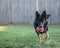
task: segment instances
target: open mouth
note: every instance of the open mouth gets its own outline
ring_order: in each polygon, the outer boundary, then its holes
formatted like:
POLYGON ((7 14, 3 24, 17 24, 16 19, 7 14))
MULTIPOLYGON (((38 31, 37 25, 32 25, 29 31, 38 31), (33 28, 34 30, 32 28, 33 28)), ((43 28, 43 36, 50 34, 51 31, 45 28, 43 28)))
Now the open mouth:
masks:
POLYGON ((39 27, 36 28, 37 32, 43 32, 44 30, 44 28, 42 27, 37 26, 39 27))

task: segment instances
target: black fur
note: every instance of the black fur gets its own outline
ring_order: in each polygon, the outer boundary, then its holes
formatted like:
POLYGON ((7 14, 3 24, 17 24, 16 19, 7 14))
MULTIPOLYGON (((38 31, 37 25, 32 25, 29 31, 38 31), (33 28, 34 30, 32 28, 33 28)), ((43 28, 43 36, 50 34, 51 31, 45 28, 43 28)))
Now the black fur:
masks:
POLYGON ((37 10, 36 12, 36 16, 34 22, 34 27, 37 34, 37 35, 42 34, 48 31, 48 19, 50 15, 47 15, 45 9, 42 14, 41 16, 37 10), (37 32, 36 29, 39 25, 40 27, 40 23, 43 23, 44 31, 42 32, 37 32))

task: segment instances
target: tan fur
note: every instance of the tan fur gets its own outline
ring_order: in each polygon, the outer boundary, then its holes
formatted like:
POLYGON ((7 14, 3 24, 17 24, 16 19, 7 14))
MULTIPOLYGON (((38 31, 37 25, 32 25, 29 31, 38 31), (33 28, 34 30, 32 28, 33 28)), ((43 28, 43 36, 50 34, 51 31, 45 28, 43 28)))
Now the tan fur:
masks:
POLYGON ((49 36, 48 30, 47 32, 43 34, 39 34, 38 39, 39 37, 39 40, 40 44, 43 36, 44 34, 45 39, 48 40, 49 36))

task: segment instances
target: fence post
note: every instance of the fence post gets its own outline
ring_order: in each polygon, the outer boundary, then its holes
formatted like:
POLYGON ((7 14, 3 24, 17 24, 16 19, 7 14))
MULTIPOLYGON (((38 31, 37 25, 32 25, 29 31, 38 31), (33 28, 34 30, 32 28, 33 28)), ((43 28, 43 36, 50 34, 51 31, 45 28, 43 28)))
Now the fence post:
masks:
POLYGON ((38 11, 39 10, 38 7, 38 0, 36 0, 36 10, 38 11))

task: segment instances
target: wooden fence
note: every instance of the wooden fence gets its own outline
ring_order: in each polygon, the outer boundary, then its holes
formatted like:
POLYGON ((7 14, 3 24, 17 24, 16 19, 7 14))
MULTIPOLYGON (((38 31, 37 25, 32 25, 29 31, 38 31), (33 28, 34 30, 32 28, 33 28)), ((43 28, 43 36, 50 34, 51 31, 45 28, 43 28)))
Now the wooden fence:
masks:
MULTIPOLYGON (((36 0, 0 0, 0 24, 3 23, 1 24, 10 23, 26 23, 33 24, 35 16, 36 8, 36 0)), ((41 14, 43 10, 46 10, 48 14, 51 14, 51 17, 49 18, 49 22, 50 24, 54 24, 58 23, 56 24, 60 23, 60 0, 39 0, 39 13, 41 14)))

